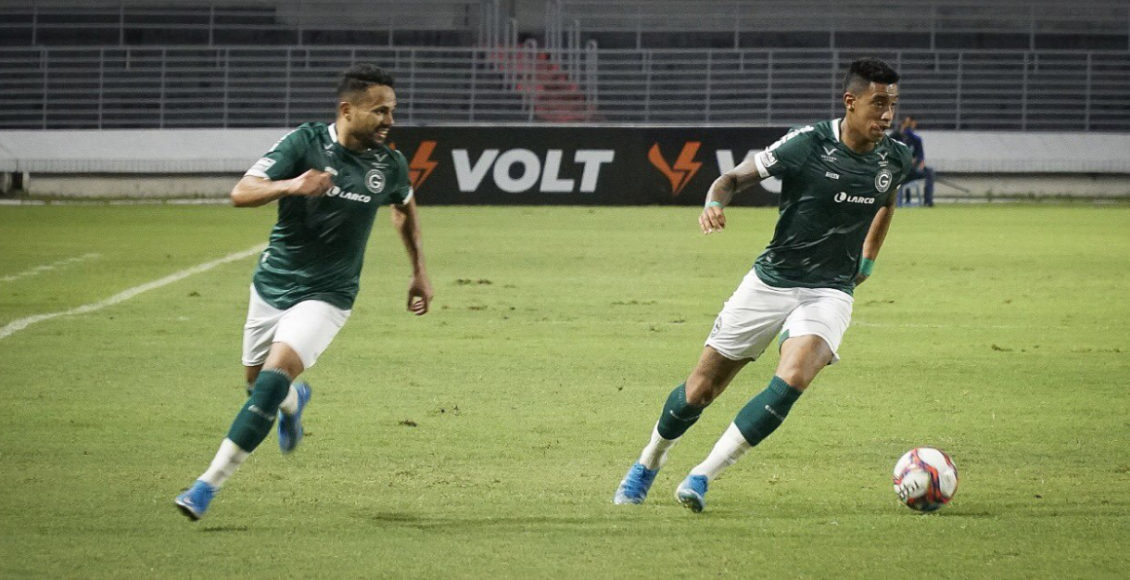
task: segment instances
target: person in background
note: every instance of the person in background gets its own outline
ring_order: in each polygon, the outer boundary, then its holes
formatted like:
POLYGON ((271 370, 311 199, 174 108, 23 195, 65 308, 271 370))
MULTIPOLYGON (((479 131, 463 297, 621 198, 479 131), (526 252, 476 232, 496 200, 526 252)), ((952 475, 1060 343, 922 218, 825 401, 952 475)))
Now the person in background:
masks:
POLYGON ((934 170, 925 164, 923 140, 916 132, 918 121, 913 117, 907 114, 901 123, 899 131, 891 135, 890 137, 907 145, 913 150, 913 169, 906 181, 925 179, 925 185, 923 195, 923 205, 927 207, 934 207, 933 199, 935 180, 934 170))

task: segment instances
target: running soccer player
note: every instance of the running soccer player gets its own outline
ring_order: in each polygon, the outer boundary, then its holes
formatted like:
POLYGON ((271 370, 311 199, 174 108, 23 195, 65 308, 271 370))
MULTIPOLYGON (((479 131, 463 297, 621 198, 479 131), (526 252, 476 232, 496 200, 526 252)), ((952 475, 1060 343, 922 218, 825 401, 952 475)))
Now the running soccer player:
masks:
POLYGON ((613 495, 615 504, 638 504, 643 502, 669 451, 747 363, 757 359, 774 338, 780 336, 780 361, 768 386, 744 406, 705 460, 693 469, 676 490, 676 500, 696 513, 704 510, 707 488, 721 473, 780 426, 795 403, 822 368, 839 360, 837 350, 851 318, 853 288, 868 278, 890 226, 899 184, 913 168, 910 149, 884 136, 894 118, 899 96, 897 72, 878 59, 860 59, 851 64, 843 83, 844 118, 796 128, 768 148, 719 177, 711 187, 699 223, 704 234, 720 232, 726 227, 724 208, 736 193, 769 176, 783 180, 779 216, 772 240, 718 315, 696 367, 687 379, 670 393, 648 443, 613 495))
POLYGON ((209 468, 175 502, 183 514, 195 521, 203 516, 215 494, 266 437, 278 417, 278 442, 283 453, 292 452, 303 438, 302 415, 311 397, 310 386, 296 380, 303 371, 312 367, 348 319, 358 290, 365 249, 379 205, 391 204, 393 222, 407 250, 413 271, 408 290, 407 310, 417 315, 427 314, 433 291, 424 264, 417 210, 404 156, 385 145, 397 104, 392 77, 374 65, 357 64, 344 73, 337 90, 338 104, 335 124, 305 123, 281 139, 234 187, 230 196, 235 207, 256 207, 278 200, 278 220, 254 273, 243 340, 243 361, 251 395, 236 417, 209 468))

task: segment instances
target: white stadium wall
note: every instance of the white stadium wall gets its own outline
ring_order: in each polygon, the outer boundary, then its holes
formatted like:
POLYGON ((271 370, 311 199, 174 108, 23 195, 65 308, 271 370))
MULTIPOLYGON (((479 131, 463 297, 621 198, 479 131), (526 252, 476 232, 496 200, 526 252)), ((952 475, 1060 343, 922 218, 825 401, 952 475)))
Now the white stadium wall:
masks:
POLYGON ((953 131, 920 131, 928 164, 934 168, 939 178, 970 191, 966 193, 940 183, 936 189, 939 200, 964 200, 1023 196, 1042 197, 1117 198, 1130 197, 1130 134, 1092 133, 953 131))
MULTIPOLYGON (((225 196, 239 176, 288 131, 284 129, 185 129, 161 130, 0 131, 0 173, 7 175, 0 185, 11 184, 13 175, 19 175, 27 194, 38 197, 99 198, 180 198, 225 196)), ((940 201, 1019 197, 1130 198, 1130 134, 1088 133, 992 132, 922 131, 928 162, 946 183, 938 185, 936 195, 940 201)), ((700 128, 685 127, 687 140, 694 140, 700 128)), ((477 129, 478 134, 490 134, 489 126, 477 129)), ((709 163, 710 155, 703 152, 701 160, 709 163)), ((529 127, 532 132, 548 129, 529 127)))

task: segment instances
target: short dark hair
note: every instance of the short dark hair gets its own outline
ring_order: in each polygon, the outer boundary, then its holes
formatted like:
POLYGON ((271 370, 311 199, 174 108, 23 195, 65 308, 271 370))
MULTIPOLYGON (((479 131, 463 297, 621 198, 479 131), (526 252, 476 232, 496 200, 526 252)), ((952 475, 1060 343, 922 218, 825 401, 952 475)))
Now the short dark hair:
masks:
POLYGON ((893 84, 899 82, 900 76, 886 61, 875 58, 861 58, 852 62, 844 79, 843 89, 845 93, 854 93, 861 92, 872 82, 887 84, 893 84))
POLYGON ((338 99, 349 99, 357 93, 366 91, 370 86, 377 85, 389 86, 391 89, 394 85, 394 80, 391 74, 374 65, 365 63, 359 63, 353 65, 342 73, 342 77, 337 88, 338 99))

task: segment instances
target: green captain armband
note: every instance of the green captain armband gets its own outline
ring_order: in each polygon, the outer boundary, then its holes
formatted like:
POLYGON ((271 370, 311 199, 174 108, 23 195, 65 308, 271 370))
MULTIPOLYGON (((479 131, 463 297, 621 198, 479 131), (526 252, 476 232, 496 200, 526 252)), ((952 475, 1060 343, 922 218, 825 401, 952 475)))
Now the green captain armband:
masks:
POLYGON ((706 207, 716 207, 723 208, 724 206, 723 204, 717 201, 711 200, 706 205, 706 207))
POLYGON ((865 276, 870 276, 872 273, 874 267, 875 261, 869 258, 863 257, 860 264, 859 273, 865 276))

